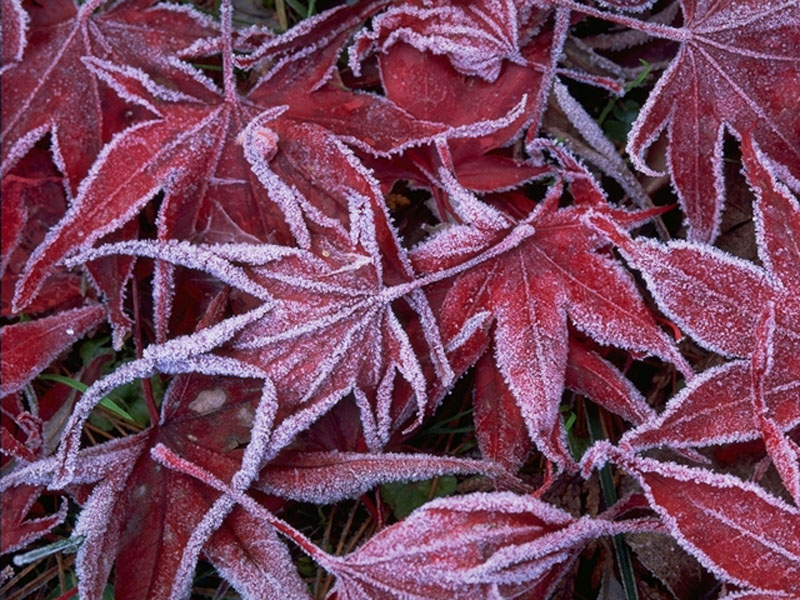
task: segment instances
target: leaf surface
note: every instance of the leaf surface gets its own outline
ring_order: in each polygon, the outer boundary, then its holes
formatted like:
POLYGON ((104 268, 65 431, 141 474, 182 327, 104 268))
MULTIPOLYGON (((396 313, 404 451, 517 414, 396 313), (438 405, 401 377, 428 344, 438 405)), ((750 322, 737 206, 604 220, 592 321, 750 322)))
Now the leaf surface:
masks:
POLYGON ((604 455, 633 474, 642 486, 652 507, 661 515, 672 536, 707 568, 723 580, 753 588, 796 595, 800 594, 800 511, 767 493, 755 484, 744 482, 732 476, 713 473, 704 469, 693 468, 632 456, 604 444, 589 451, 585 467, 604 455))
MULTIPOLYGON (((95 0, 78 7, 70 0, 55 0, 44 5, 30 4, 24 8, 28 22, 27 48, 22 58, 3 73, 2 110, 3 175, 47 132, 52 133, 58 163, 74 192, 100 151, 103 141, 103 110, 98 82, 82 62, 82 57, 89 56, 113 60, 161 76, 174 72, 168 60, 196 39, 213 33, 213 24, 187 6, 163 5, 148 7, 152 2, 129 0, 102 12, 94 12, 102 2, 95 0)), ((18 2, 8 2, 12 6, 21 9, 18 2)))
POLYGON ((644 153, 666 126, 670 144, 668 158, 672 179, 688 221, 690 240, 710 243, 718 236, 725 193, 722 172, 722 145, 725 126, 740 135, 749 135, 768 152, 769 157, 784 164, 795 178, 800 177, 800 124, 795 99, 800 93, 800 62, 795 51, 800 23, 800 8, 796 3, 779 0, 714 3, 682 0, 684 24, 680 32, 683 39, 677 55, 649 97, 630 133, 627 149, 635 165, 646 172, 652 172, 644 163, 644 153))
POLYGON ((440 499, 428 503, 400 522, 383 530, 354 552, 335 562, 330 567, 338 577, 331 595, 340 599, 401 598, 427 599, 461 597, 547 597, 564 572, 589 540, 620 531, 636 529, 641 523, 616 523, 585 518, 576 520, 567 513, 532 498, 505 493, 480 494, 440 499))
POLYGON ((457 70, 467 75, 479 76, 490 82, 496 80, 505 60, 525 65, 525 61, 519 50, 521 22, 531 13, 525 3, 508 0, 481 0, 467 4, 443 0, 431 3, 415 1, 391 8, 374 19, 370 30, 362 30, 356 37, 351 54, 350 66, 358 73, 358 63, 369 53, 376 51, 386 52, 391 46, 400 41, 410 44, 420 50, 446 56, 457 70))
MULTIPOLYGON (((541 446, 552 460, 562 463, 572 461, 562 445, 549 441, 560 426, 558 408, 563 388, 568 353, 567 316, 580 329, 599 342, 653 353, 688 369, 644 305, 627 274, 610 259, 595 252, 604 244, 588 232, 581 219, 585 207, 555 208, 560 188, 555 187, 544 202, 522 220, 517 221, 483 205, 475 204, 474 221, 483 220, 480 226, 451 226, 415 250, 412 256, 417 269, 438 278, 455 273, 443 304, 438 310, 443 338, 448 346, 464 342, 472 322, 480 315, 484 322, 490 316, 494 323, 495 363, 518 404, 532 439, 541 446)), ((579 198, 594 198, 589 192, 596 189, 590 183, 579 198)), ((484 347, 474 349, 480 354, 484 347)))
POLYGON ((88 305, 83 307, 34 320, 5 326, 0 331, 3 349, 2 366, 2 396, 18 390, 49 365, 59 354, 67 349, 88 331, 103 321, 106 312, 101 305, 88 305))
POLYGON ((659 306, 697 341, 710 349, 734 356, 749 357, 750 361, 736 361, 710 369, 690 383, 670 404, 665 412, 626 435, 624 440, 636 449, 664 444, 679 447, 749 440, 758 436, 761 429, 753 411, 753 371, 751 363, 758 353, 769 358, 769 369, 763 366, 758 376, 761 400, 770 420, 779 431, 786 431, 800 422, 800 387, 798 353, 800 347, 799 310, 794 297, 800 275, 800 263, 793 260, 797 253, 796 239, 800 231, 800 211, 795 197, 775 177, 771 163, 747 137, 742 147, 747 179, 756 193, 755 207, 759 256, 766 269, 762 270, 747 262, 700 244, 689 242, 673 242, 663 245, 641 240, 633 240, 605 218, 590 217, 591 221, 613 239, 629 261, 642 272, 659 306), (764 306, 775 305, 774 329, 771 336, 757 335, 764 306))

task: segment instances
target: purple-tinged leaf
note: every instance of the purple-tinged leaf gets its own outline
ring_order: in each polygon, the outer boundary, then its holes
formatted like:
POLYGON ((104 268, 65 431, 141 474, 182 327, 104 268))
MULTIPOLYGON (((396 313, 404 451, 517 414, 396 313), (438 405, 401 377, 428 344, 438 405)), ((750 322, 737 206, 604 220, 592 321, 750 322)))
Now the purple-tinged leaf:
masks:
MULTIPOLYGON (((127 1, 118 3, 104 12, 94 13, 102 1, 92 0, 79 7, 73 1, 59 0, 42 5, 28 3, 25 8, 29 20, 28 43, 21 60, 3 72, 2 133, 3 175, 48 131, 53 135, 54 154, 73 192, 101 149, 103 138, 103 116, 98 82, 81 61, 87 55, 128 64, 162 77, 177 71, 168 60, 192 42, 196 36, 210 35, 214 30, 211 22, 188 6, 177 7, 165 4, 143 10, 150 2, 127 1)), ((19 2, 3 2, 4 9, 7 5, 19 7, 19 2)), ((4 15, 3 28, 7 27, 4 15)))
POLYGON ((363 30, 358 33, 350 52, 350 65, 354 72, 360 73, 360 62, 369 54, 376 51, 385 52, 400 40, 422 51, 447 56, 454 68, 467 75, 481 77, 490 82, 496 80, 506 60, 522 65, 526 63, 519 50, 521 18, 525 18, 526 9, 519 3, 512 0, 481 0, 467 4, 442 0, 435 2, 411 2, 388 9, 373 19, 370 30, 363 30))
POLYGON ((515 398, 499 370, 495 366, 491 347, 481 357, 475 365, 473 397, 475 432, 481 454, 485 458, 497 461, 505 467, 509 473, 515 473, 523 465, 533 446, 522 414, 515 398))
POLYGON ((610 238, 634 267, 640 270, 661 310, 697 341, 713 351, 728 355, 744 357, 749 355, 755 343, 754 333, 755 323, 764 304, 775 296, 777 289, 764 271, 745 261, 708 246, 679 241, 674 241, 664 245, 648 240, 633 240, 608 218, 590 214, 588 221, 610 238))
POLYGON ((24 51, 27 44, 27 32, 30 20, 22 5, 20 0, 2 0, 2 45, 2 56, 0 68, 0 74, 22 60, 24 51))
POLYGON ((308 587, 298 575, 287 548, 272 528, 266 527, 239 506, 233 508, 221 527, 213 533, 204 547, 204 554, 222 576, 247 600, 305 600, 310 598, 308 587))
POLYGON ((769 455, 774 465, 796 505, 800 506, 800 447, 782 432, 778 424, 770 413, 770 408, 765 399, 765 383, 766 377, 773 367, 774 358, 775 308, 774 303, 768 303, 756 328, 756 346, 751 357, 752 396, 755 419, 759 426, 769 455))
POLYGON ((785 185, 780 182, 776 176, 774 166, 757 146, 750 136, 745 136, 742 145, 742 157, 747 178, 756 196, 754 207, 759 255, 767 270, 791 296, 797 296, 800 290, 800 204, 785 185))
POLYGON ((583 344, 571 339, 569 345, 569 350, 565 384, 567 388, 585 396, 612 412, 637 425, 654 417, 655 413, 632 383, 613 365, 594 352, 586 348, 583 344))
MULTIPOLYGON (((800 8, 796 3, 777 0, 714 3, 682 0, 683 28, 675 31, 676 37, 682 38, 678 54, 658 82, 633 126, 628 141, 628 154, 639 169, 652 174, 644 161, 644 153, 666 127, 670 142, 668 160, 673 182, 688 220, 690 240, 710 243, 718 235, 724 199, 724 183, 722 175, 722 143, 726 125, 741 136, 749 135, 767 151, 770 158, 782 162, 795 177, 800 177, 800 124, 795 99, 800 93, 800 64, 794 51, 800 25, 800 8), (776 86, 774 82, 785 82, 786 86, 776 86)), ((641 29, 650 32, 652 27, 643 24, 641 29)), ((651 33, 660 35, 654 27, 651 33)))

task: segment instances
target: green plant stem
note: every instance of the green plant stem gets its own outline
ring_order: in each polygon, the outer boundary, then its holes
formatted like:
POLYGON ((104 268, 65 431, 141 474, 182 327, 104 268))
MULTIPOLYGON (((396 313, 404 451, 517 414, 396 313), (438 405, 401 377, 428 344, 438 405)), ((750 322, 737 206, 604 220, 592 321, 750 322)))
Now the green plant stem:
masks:
MULTIPOLYGON (((613 541, 623 585, 627 600, 639 600, 638 591, 635 580, 630 551, 621 533, 613 536, 613 541)), ((599 478, 604 499, 607 510, 617 502, 618 498, 610 465, 606 464, 599 471, 599 478)), ((594 404, 586 402, 586 416, 588 428, 592 444, 607 437, 605 433, 598 409, 594 404)))
POLYGON ((598 117, 596 121, 601 127, 605 120, 613 109, 617 101, 625 96, 633 89, 641 85, 649 74, 652 66, 646 61, 640 58, 640 62, 644 68, 636 79, 626 84, 622 96, 610 99, 598 117))

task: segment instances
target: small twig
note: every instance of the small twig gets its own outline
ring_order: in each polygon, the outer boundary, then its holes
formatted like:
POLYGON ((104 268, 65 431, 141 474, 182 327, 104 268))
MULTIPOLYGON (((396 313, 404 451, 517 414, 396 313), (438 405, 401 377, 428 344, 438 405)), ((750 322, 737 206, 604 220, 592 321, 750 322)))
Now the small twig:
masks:
POLYGON ((66 593, 66 582, 64 569, 63 558, 61 551, 55 554, 58 567, 58 572, 59 586, 62 594, 66 593))
MULTIPOLYGON (((327 552, 329 548, 330 539, 334 517, 337 510, 337 505, 332 505, 330 516, 327 521, 326 526, 321 545, 322 549, 327 552)), ((322 584, 323 568, 318 564, 313 587, 314 598, 317 599, 324 597, 325 590, 322 584)))

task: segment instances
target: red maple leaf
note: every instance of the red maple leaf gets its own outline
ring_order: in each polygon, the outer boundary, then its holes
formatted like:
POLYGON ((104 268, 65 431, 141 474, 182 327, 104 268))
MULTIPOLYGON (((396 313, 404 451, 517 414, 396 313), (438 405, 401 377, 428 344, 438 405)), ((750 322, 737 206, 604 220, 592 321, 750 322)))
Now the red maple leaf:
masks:
POLYGON ((584 473, 608 460, 622 467, 637 479, 654 510, 660 514, 667 529, 680 545, 698 559, 700 563, 722 580, 754 589, 797 597, 800 593, 800 510, 769 494, 758 486, 729 475, 634 456, 611 446, 606 442, 601 442, 588 451, 583 460, 584 473))
MULTIPOLYGON (((98 154, 104 141, 101 91, 93 73, 84 66, 82 59, 88 55, 112 60, 144 70, 154 75, 163 76, 175 70, 170 64, 170 58, 199 38, 214 33, 213 23, 188 6, 166 5, 151 7, 153 1, 133 0, 119 3, 104 12, 96 13, 103 0, 92 0, 78 7, 72 0, 52 0, 43 5, 31 3, 23 9, 18 2, 4 2, 4 16, 8 14, 9 26, 17 20, 27 21, 27 30, 16 34, 15 63, 4 65, 2 95, 2 171, 4 175, 46 133, 51 132, 55 159, 74 192, 98 154), (7 13, 6 4, 13 9, 7 13)), ((9 42, 5 37, 7 19, 3 16, 4 50, 9 42)))
POLYGON ((59 475, 61 485, 73 477, 82 424, 99 398, 120 383, 158 371, 169 373, 199 372, 237 375, 255 372, 274 381, 278 391, 275 430, 270 440, 273 455, 350 392, 360 409, 365 439, 373 450, 385 445, 391 433, 415 414, 417 424, 432 408, 427 399, 426 381, 414 347, 392 306, 396 301, 408 304, 422 331, 428 355, 443 386, 449 385, 452 375, 431 310, 418 282, 413 281, 410 264, 391 227, 376 185, 356 163, 352 164, 349 192, 350 231, 346 248, 335 246, 336 236, 313 252, 284 246, 240 244, 193 245, 186 242, 126 242, 111 244, 75 258, 77 264, 114 253, 146 256, 204 271, 260 300, 260 305, 197 332, 146 348, 142 359, 124 366, 89 389, 72 413, 59 454, 64 463, 59 475), (393 391, 397 377, 407 382, 413 392, 406 402, 394 403, 393 391))
POLYGON ((4 326, 0 331, 0 338, 4 349, 2 359, 2 386, 0 390, 1 397, 20 389, 36 375, 45 368, 62 352, 69 348, 88 331, 102 322, 106 312, 101 305, 94 304, 58 313, 52 316, 4 326))
MULTIPOLYGON (((68 505, 66 499, 62 498, 57 511, 51 514, 46 514, 37 503, 44 490, 45 485, 22 481, 9 485, 5 477, 0 484, 2 508, 0 514, 2 518, 0 533, 0 553, 4 554, 21 549, 31 542, 42 537, 66 519, 68 505)), ((8 473, 18 466, 33 462, 42 457, 46 451, 47 441, 44 434, 45 424, 41 418, 24 409, 19 394, 11 394, 2 398, 2 425, 0 437, 2 444, 3 469, 8 473)))
POLYGON ((337 581, 329 597, 344 600, 396 599, 414 597, 426 599, 512 597, 546 598, 590 540, 619 532, 653 530, 653 524, 647 521, 615 522, 588 518, 576 519, 567 513, 533 498, 505 493, 493 493, 435 500, 426 504, 401 522, 383 530, 354 552, 342 558, 331 557, 325 567, 337 575, 337 581))
POLYGON ((445 498, 428 503, 401 522, 382 531, 353 553, 343 557, 332 556, 322 551, 303 535, 245 494, 216 477, 202 467, 176 454, 167 447, 159 446, 153 452, 154 458, 169 469, 190 475, 206 483, 237 503, 255 519, 278 530, 296 543, 325 569, 337 576, 337 583, 328 597, 367 600, 379 597, 406 598, 412 593, 421 598, 452 598, 454 593, 462 596, 529 592, 535 597, 546 596, 575 560, 585 544, 596 537, 625 532, 661 530, 661 525, 648 519, 615 522, 605 519, 613 513, 602 514, 599 519, 576 519, 567 513, 533 498, 509 493, 475 494, 458 498, 445 498), (449 530, 449 536, 441 536, 443 526, 449 530))
MULTIPOLYGON (((2 312, 5 317, 13 314, 10 309, 12 289, 18 281, 24 265, 33 251, 44 239, 49 228, 62 218, 68 203, 63 178, 57 172, 47 152, 37 148, 30 152, 2 181, 3 238, 3 250, 1 268, 3 297, 2 312)), ((120 348, 124 337, 130 329, 131 323, 123 308, 124 291, 133 268, 133 259, 129 257, 109 257, 85 264, 88 281, 103 297, 113 329, 115 348, 120 348)), ((31 315, 42 313, 52 316, 53 310, 68 310, 84 304, 86 294, 79 276, 61 268, 52 273, 43 283, 37 299, 29 305, 26 312, 31 315)), ((138 225, 132 221, 121 230, 108 237, 108 241, 134 238, 138 232, 138 225)), ((53 357, 53 349, 40 348, 31 352, 53 357)), ((65 329, 70 317, 64 316, 65 329)))
MULTIPOLYGON (((296 47, 269 46, 276 54, 266 56, 277 63, 246 97, 239 95, 234 77, 229 7, 224 9, 222 38, 191 49, 194 54, 223 49, 224 91, 188 67, 177 76, 177 83, 189 82, 199 98, 159 85, 140 71, 95 58, 84 59, 84 64, 128 101, 142 105, 160 118, 133 125, 104 148, 67 213, 30 260, 14 297, 19 309, 32 300, 42 280, 59 260, 80 248, 86 248, 133 217, 161 189, 165 194, 158 222, 160 239, 243 240, 311 244, 306 220, 328 229, 338 219, 346 222, 346 203, 340 196, 345 186, 330 178, 353 159, 337 140, 359 141, 384 153, 435 135, 458 134, 447 125, 418 121, 380 96, 348 93, 327 82, 333 77, 335 60, 352 27, 380 6, 378 2, 331 12, 309 22, 310 33, 317 31, 324 42, 300 53, 296 47), (335 17, 343 12, 351 17, 342 26, 335 17), (327 32, 330 20, 338 23, 341 29, 327 32), (377 126, 365 130, 365 120, 377 126), (393 128, 377 125, 392 122, 393 128)), ((163 272, 157 276, 157 331, 163 340, 170 306, 169 277, 163 272)))
MULTIPOLYGON (((260 450, 269 429, 268 421, 272 400, 268 386, 260 393, 261 385, 251 379, 193 376, 177 377, 165 397, 159 422, 143 432, 81 451, 72 483, 92 486, 72 535, 81 541, 76 564, 81 596, 100 597, 111 569, 115 565, 115 595, 125 598, 167 598, 181 595, 193 576, 196 559, 208 539, 209 559, 221 561, 221 572, 237 552, 252 561, 269 558, 259 565, 266 582, 257 585, 253 579, 239 590, 244 593, 288 583, 284 589, 273 590, 271 598, 303 589, 280 542, 269 535, 253 541, 238 516, 219 526, 232 505, 219 501, 219 494, 196 479, 162 468, 151 460, 149 451, 159 443, 190 457, 226 481, 249 483, 258 470, 260 450), (212 528, 204 524, 212 507, 217 507, 217 520, 212 528), (252 447, 256 457, 242 452, 242 447, 252 447)), ((51 458, 27 465, 3 480, 6 486, 20 479, 52 486, 59 462, 51 458)))
MULTIPOLYGON (((91 598, 102 592, 113 565, 115 572, 115 593, 122 598, 181 598, 193 575, 195 563, 201 552, 241 593, 260 598, 306 598, 305 587, 292 566, 288 554, 270 526, 266 528, 207 481, 220 480, 240 492, 250 485, 278 498, 261 498, 274 510, 290 499, 327 503, 357 496, 383 482, 425 479, 447 473, 478 473, 502 477, 502 470, 490 462, 423 455, 373 454, 335 452, 285 452, 266 464, 266 439, 275 434, 270 422, 275 413, 274 388, 268 383, 264 388, 255 379, 183 375, 174 379, 163 402, 159 421, 144 432, 80 451, 72 484, 93 485, 72 535, 81 542, 76 563, 81 594, 91 598), (180 457, 205 474, 200 479, 185 471, 165 469, 150 456, 153 449, 180 457)), ((6 488, 20 481, 34 481, 39 485, 53 485, 60 466, 57 460, 48 459, 26 465, 2 480, 6 488)))
POLYGON ((350 67, 358 74, 360 63, 367 54, 377 51, 385 52, 398 42, 406 42, 419 50, 445 56, 458 71, 467 75, 478 76, 490 82, 497 80, 505 60, 526 65, 526 59, 520 54, 520 44, 526 22, 530 17, 533 8, 527 2, 515 0, 483 0, 467 3, 439 0, 434 3, 415 1, 387 9, 373 20, 370 30, 364 29, 357 34, 350 55, 350 67))
MULTIPOLYGON (((13 290, 31 253, 44 239, 50 227, 57 223, 67 209, 68 203, 62 177, 57 172, 47 151, 34 149, 7 175, 2 178, 2 217, 3 221, 2 249, 2 315, 8 317, 15 314, 11 309, 13 290)), ((54 272, 43 283, 38 297, 25 309, 28 314, 36 314, 59 309, 74 308, 83 302, 79 276, 62 269, 54 272)))
MULTIPOLYGON (((587 172, 574 176, 573 195, 586 205, 557 209, 561 188, 557 184, 535 211, 529 202, 527 216, 518 219, 462 195, 462 211, 474 224, 450 226, 412 252, 415 269, 436 281, 452 276, 438 315, 443 338, 450 353, 464 346, 460 361, 469 366, 486 348, 486 343, 474 343, 476 335, 488 342, 485 331, 491 327, 496 364, 519 407, 530 436, 551 459, 563 465, 572 461, 563 445, 558 408, 563 389, 568 353, 567 318, 586 334, 602 343, 652 353, 675 363, 687 373, 692 371, 656 323, 640 298, 631 279, 615 261, 596 252, 605 245, 580 219, 590 207, 605 202, 587 172)), ((613 210, 615 215, 632 226, 642 217, 613 210)))
POLYGON ((796 99, 800 93, 800 65, 794 49, 800 38, 800 5, 780 0, 748 0, 741 2, 699 2, 695 0, 681 0, 683 26, 679 28, 647 23, 591 9, 570 0, 553 0, 553 4, 620 23, 658 37, 680 42, 678 53, 651 93, 629 135, 627 151, 637 168, 651 175, 658 174, 646 165, 644 153, 666 128, 669 141, 668 164, 672 180, 689 225, 689 239, 700 242, 712 242, 718 234, 725 195, 725 185, 722 175, 722 143, 726 128, 738 137, 750 135, 770 159, 779 162, 794 179, 800 178, 800 120, 796 99))
MULTIPOLYGON (((473 400, 476 435, 482 456, 498 461, 513 473, 525 462, 532 446, 526 422, 521 413, 517 400, 495 365, 496 352, 493 343, 481 356, 475 366, 473 400)), ((613 365, 570 336, 564 383, 564 387, 589 398, 599 405, 637 425, 655 417, 655 413, 629 380, 613 365)), ((561 426, 554 429, 554 435, 561 436, 561 426)), ((552 443, 558 446, 557 437, 552 443)))
POLYGON ((509 64, 495 83, 491 84, 476 77, 467 77, 456 72, 445 58, 421 52, 406 44, 396 44, 380 57, 380 72, 387 97, 417 118, 465 128, 479 119, 485 121, 506 119, 506 125, 487 132, 475 126, 468 137, 438 143, 438 148, 427 146, 407 149, 402 156, 367 161, 383 179, 402 179, 432 188, 438 204, 442 209, 448 206, 446 187, 438 172, 443 166, 453 172, 460 184, 479 193, 510 189, 550 172, 549 168, 540 166, 493 151, 509 144, 530 118, 536 104, 540 104, 547 95, 539 91, 546 84, 544 73, 547 69, 551 45, 549 38, 544 36, 522 50, 528 63, 524 66, 509 64), (421 94, 420 89, 437 92, 421 94))
MULTIPOLYGON (((664 413, 626 434, 622 441, 637 449, 666 445, 679 448, 753 439, 766 431, 760 412, 781 432, 800 424, 800 363, 797 355, 800 350, 800 310, 797 299, 800 288, 800 209, 797 200, 777 178, 772 164, 749 139, 745 138, 743 156, 747 178, 756 193, 754 212, 756 217, 758 249, 763 269, 707 246, 695 243, 673 242, 663 245, 644 240, 633 240, 605 218, 590 217, 591 221, 612 239, 635 268, 640 269, 657 303, 663 311, 703 346, 726 355, 751 359, 738 360, 710 369, 693 380, 670 404, 664 413), (764 317, 764 307, 774 306, 774 317, 764 317), (754 385, 761 391, 754 395, 754 385)), ((773 430, 768 437, 775 445, 782 436, 773 430)), ((791 490, 795 486, 792 475, 786 483, 791 490)))

